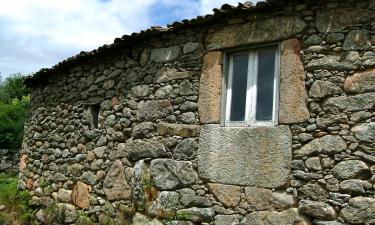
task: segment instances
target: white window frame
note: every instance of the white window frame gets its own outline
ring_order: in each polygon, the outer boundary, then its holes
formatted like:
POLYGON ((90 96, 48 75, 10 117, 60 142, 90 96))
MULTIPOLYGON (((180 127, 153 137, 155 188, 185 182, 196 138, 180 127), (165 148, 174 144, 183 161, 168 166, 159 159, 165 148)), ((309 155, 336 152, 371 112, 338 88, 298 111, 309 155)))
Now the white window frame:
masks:
POLYGON ((241 127, 248 126, 254 127, 259 126, 274 126, 278 124, 279 91, 280 63, 280 46, 277 44, 272 44, 268 45, 258 46, 246 50, 229 52, 224 54, 224 72, 227 78, 222 80, 227 83, 223 85, 224 88, 223 93, 225 97, 223 99, 225 108, 222 111, 225 115, 224 121, 222 121, 222 125, 227 126, 241 127), (257 80, 258 72, 257 68, 258 64, 257 59, 258 61, 257 49, 264 47, 269 47, 271 46, 276 46, 275 58, 274 83, 273 110, 272 121, 256 121, 256 110, 257 88, 257 80), (245 115, 245 121, 241 122, 229 120, 230 116, 230 110, 232 93, 233 63, 233 56, 237 54, 243 54, 247 53, 249 57, 248 70, 247 77, 248 75, 247 84, 246 98, 245 115))

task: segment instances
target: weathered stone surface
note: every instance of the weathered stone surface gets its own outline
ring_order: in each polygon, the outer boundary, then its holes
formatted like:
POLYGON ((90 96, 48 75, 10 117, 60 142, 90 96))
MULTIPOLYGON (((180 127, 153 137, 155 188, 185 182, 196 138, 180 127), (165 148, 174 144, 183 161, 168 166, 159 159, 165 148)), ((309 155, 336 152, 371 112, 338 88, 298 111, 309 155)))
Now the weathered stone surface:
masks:
POLYGON ((355 68, 356 67, 352 64, 347 62, 341 62, 339 58, 340 57, 332 56, 325 56, 325 57, 313 60, 312 60, 304 67, 308 70, 318 70, 322 69, 329 70, 335 70, 339 71, 354 70, 355 68))
POLYGON ((280 75, 279 117, 279 124, 285 124, 298 123, 305 122, 310 116, 307 108, 306 101, 306 92, 304 80, 305 80, 305 74, 303 66, 301 59, 300 51, 301 49, 299 41, 296 39, 288 39, 290 40, 283 41, 281 46, 280 75))
POLYGON ((275 211, 267 211, 253 212, 247 215, 246 216, 246 217, 242 219, 240 225, 290 225, 292 224, 307 225, 307 224, 302 217, 298 215, 298 212, 296 208, 290 208, 290 209, 279 212, 275 211))
POLYGON ((199 136, 201 128, 201 126, 195 125, 176 124, 170 123, 158 123, 157 126, 157 130, 160 136, 173 136, 175 135, 183 137, 194 137, 199 136))
POLYGON ((141 85, 135 86, 131 88, 131 93, 132 91, 133 96, 138 97, 144 97, 148 95, 150 91, 149 85, 143 84, 141 85))
POLYGON ((250 209, 253 211, 282 210, 290 208, 296 205, 293 197, 292 195, 288 195, 284 193, 272 192, 271 190, 262 188, 250 187, 246 187, 245 190, 246 199, 249 204, 250 209))
POLYGON ((154 80, 156 83, 160 83, 167 82, 173 80, 182 79, 192 77, 197 74, 196 72, 192 71, 178 70, 174 68, 166 67, 161 68, 163 69, 158 70, 158 71, 154 79, 154 80))
POLYGON ((274 188, 282 186, 288 181, 291 156, 291 134, 288 126, 246 128, 237 128, 221 127, 218 125, 204 125, 200 137, 198 156, 198 171, 200 177, 211 182, 238 185, 246 185, 262 187, 274 188))
POLYGON ((159 220, 155 218, 155 219, 148 218, 148 217, 137 212, 133 217, 132 222, 132 224, 137 225, 163 225, 163 223, 159 221, 159 220))
POLYGON ((212 183, 208 183, 207 185, 209 190, 224 206, 228 207, 232 207, 232 208, 238 205, 241 199, 241 187, 237 186, 229 185, 218 184, 212 183))
POLYGON ((116 157, 120 158, 125 157, 126 157, 126 143, 118 143, 116 149, 116 157))
POLYGON ((97 179, 96 175, 92 172, 91 171, 87 171, 83 173, 81 177, 81 180, 86 183, 91 185, 95 185, 97 183, 97 179))
POLYGON ((321 186, 319 184, 313 183, 309 183, 305 185, 304 185, 300 188, 299 189, 299 197, 308 197, 309 199, 322 201, 326 199, 327 194, 325 189, 321 186))
MULTIPOLYGON (((340 190, 345 193, 347 193, 353 195, 358 195, 365 194, 365 190, 364 186, 366 182, 362 180, 354 179, 350 179, 352 180, 346 180, 341 182, 340 185, 340 190)), ((368 184, 371 188, 371 184, 369 183, 368 184)))
POLYGON ((157 100, 155 101, 148 101, 139 103, 139 110, 137 114, 137 115, 140 119, 144 119, 150 121, 152 121, 165 117, 170 114, 171 110, 171 102, 168 100, 157 100))
POLYGON ((347 77, 344 84, 344 88, 345 92, 352 93, 362 93, 371 92, 375 91, 375 69, 370 69, 370 70, 359 72, 347 77))
POLYGON ((90 197, 91 187, 82 182, 78 181, 75 185, 72 191, 72 200, 73 204, 81 208, 88 208, 90 205, 90 197))
POLYGON ((75 206, 71 205, 72 204, 62 203, 58 203, 57 206, 58 212, 62 212, 60 213, 64 214, 64 222, 68 224, 70 224, 76 221, 78 216, 76 210, 75 206))
POLYGON ((348 51, 349 50, 370 50, 371 48, 370 34, 368 30, 351 30, 347 35, 343 45, 343 49, 348 51))
POLYGON ((327 221, 315 219, 313 222, 313 224, 318 225, 343 225, 342 223, 335 221, 327 221))
POLYGON ((136 162, 134 166, 133 177, 133 201, 135 205, 139 211, 142 211, 146 209, 146 192, 145 187, 149 186, 151 180, 149 171, 148 166, 145 162, 145 160, 141 160, 137 162, 136 162))
POLYGON ((306 168, 310 170, 317 171, 318 171, 322 170, 321 161, 320 163, 320 158, 318 157, 312 157, 308 158, 305 162, 306 168))
POLYGON ((197 52, 201 52, 204 48, 202 44, 203 43, 197 42, 187 42, 183 47, 183 53, 186 54, 197 52))
POLYGON ((135 125, 132 129, 132 137, 138 138, 142 138, 153 131, 155 127, 153 123, 151 122, 142 122, 142 123, 135 125))
POLYGON ((222 53, 219 51, 214 51, 206 54, 203 59, 202 72, 200 80, 198 106, 198 110, 201 124, 212 123, 220 123, 220 111, 222 83, 222 77, 223 77, 221 65, 222 59, 222 53))
POLYGON ((347 222, 351 224, 374 224, 375 222, 375 198, 365 197, 355 197, 349 201, 349 205, 341 210, 341 212, 340 216, 347 222))
POLYGON ((110 200, 115 200, 130 199, 132 195, 131 194, 131 188, 127 182, 125 175, 124 167, 121 161, 122 160, 116 160, 111 167, 103 183, 104 191, 109 201, 110 200))
POLYGON ((327 81, 316 80, 312 85, 310 89, 309 96, 315 98, 322 98, 330 96, 335 95, 342 93, 342 90, 338 86, 331 82, 327 81))
POLYGON ((72 198, 72 192, 71 190, 61 189, 58 192, 58 197, 61 202, 70 203, 70 202, 72 198))
POLYGON ((327 36, 327 43, 332 44, 337 43, 335 42, 343 41, 345 39, 345 35, 342 33, 329 33, 327 36))
POLYGON ((304 156, 308 156, 320 153, 329 154, 333 154, 338 153, 344 151, 347 147, 346 143, 340 136, 336 135, 327 135, 320 138, 312 140, 312 141, 304 145, 299 149, 294 152, 295 156, 295 157, 300 158, 304 156))
POLYGON ((360 94, 353 96, 342 96, 329 98, 328 100, 323 103, 323 109, 334 112, 337 111, 357 111, 369 109, 373 108, 375 103, 375 93, 367 93, 365 94, 360 94))
POLYGON ((326 33, 333 32, 339 32, 350 26, 367 21, 368 20, 375 17, 372 10, 363 8, 355 8, 353 7, 349 9, 347 8, 328 9, 322 10, 318 10, 315 23, 317 28, 320 32, 326 33))
POLYGON ((215 217, 215 225, 239 225, 240 223, 241 216, 237 215, 218 215, 216 216, 215 217))
POLYGON ((303 44, 304 46, 319 45, 323 42, 323 39, 319 36, 315 34, 310 36, 305 40, 304 40, 303 44))
POLYGON ((137 139, 130 139, 126 141, 125 147, 126 157, 132 160, 133 161, 137 161, 141 159, 148 158, 154 158, 163 157, 167 155, 167 153, 165 149, 163 144, 154 139, 147 140, 145 141, 137 139))
POLYGON ((196 152, 198 148, 198 143, 192 138, 187 138, 178 144, 175 148, 173 152, 173 158, 179 160, 190 160, 195 158, 196 156, 196 152))
POLYGON ((329 204, 322 202, 306 200, 301 200, 299 204, 299 208, 298 208, 300 213, 310 216, 314 218, 326 220, 335 220, 337 216, 335 210, 329 204))
POLYGON ((369 123, 365 123, 358 125, 354 126, 351 130, 354 134, 354 135, 358 140, 366 142, 370 142, 370 143, 375 141, 375 122, 371 122, 369 123))
POLYGON ((348 161, 343 161, 337 164, 333 169, 333 173, 335 177, 342 180, 349 179, 353 179, 357 178, 359 179, 363 178, 364 179, 368 178, 369 174, 369 167, 363 162, 359 160, 346 160, 348 161))
POLYGON ((176 214, 176 218, 180 220, 190 220, 194 222, 210 222, 214 220, 215 211, 211 208, 198 208, 194 207, 192 208, 178 210, 176 214))
POLYGON ((158 189, 163 190, 168 190, 182 188, 187 187, 195 183, 197 179, 197 173, 193 170, 191 162, 181 161, 177 161, 169 159, 156 159, 151 161, 150 168, 150 172, 155 181, 155 185, 158 189))
POLYGON ((99 148, 95 148, 93 151, 96 157, 101 158, 102 158, 106 149, 106 147, 97 147, 99 148))
POLYGON ((206 47, 210 50, 233 47, 251 44, 265 43, 288 38, 300 32, 305 28, 306 24, 305 22, 296 17, 275 17, 263 18, 258 20, 254 16, 254 20, 242 25, 237 25, 239 24, 224 27, 212 34, 209 34, 206 38, 206 47), (275 29, 276 26, 280 29, 275 29))
POLYGON ((179 55, 181 51, 181 48, 177 46, 170 46, 172 47, 153 49, 151 51, 150 60, 156 62, 166 62, 171 61, 177 58, 179 55))
POLYGON ((179 87, 179 91, 180 95, 186 96, 188 95, 192 95, 194 93, 193 90, 193 84, 188 80, 184 80, 180 83, 179 87))
POLYGON ((159 88, 155 93, 155 98, 158 99, 166 99, 170 98, 173 93, 173 87, 170 85, 166 85, 166 86, 159 88))

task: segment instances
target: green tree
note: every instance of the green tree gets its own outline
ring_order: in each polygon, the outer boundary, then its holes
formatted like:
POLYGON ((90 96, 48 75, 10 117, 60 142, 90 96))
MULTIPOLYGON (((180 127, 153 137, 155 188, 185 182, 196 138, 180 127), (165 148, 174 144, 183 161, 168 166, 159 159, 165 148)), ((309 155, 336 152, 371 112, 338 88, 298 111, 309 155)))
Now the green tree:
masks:
POLYGON ((10 76, 0 83, 0 148, 19 148, 21 145, 23 133, 23 125, 24 125, 29 98, 28 96, 29 92, 24 83, 24 76, 18 73, 10 76))
POLYGON ((24 84, 24 80, 25 78, 21 73, 17 73, 11 75, 2 82, 0 84, 0 102, 6 103, 10 104, 15 98, 21 101, 23 97, 29 94, 29 90, 27 88, 24 84))

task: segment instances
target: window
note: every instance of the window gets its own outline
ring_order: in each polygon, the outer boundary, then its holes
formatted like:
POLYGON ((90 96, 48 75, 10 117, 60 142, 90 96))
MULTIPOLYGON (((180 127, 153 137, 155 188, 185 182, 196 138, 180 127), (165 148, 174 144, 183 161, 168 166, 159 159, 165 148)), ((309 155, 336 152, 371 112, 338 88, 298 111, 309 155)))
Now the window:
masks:
POLYGON ((277 114, 279 67, 279 47, 276 45, 256 48, 247 51, 240 51, 228 53, 226 57, 227 73, 227 82, 225 116, 225 125, 230 126, 271 126, 277 124, 277 114))

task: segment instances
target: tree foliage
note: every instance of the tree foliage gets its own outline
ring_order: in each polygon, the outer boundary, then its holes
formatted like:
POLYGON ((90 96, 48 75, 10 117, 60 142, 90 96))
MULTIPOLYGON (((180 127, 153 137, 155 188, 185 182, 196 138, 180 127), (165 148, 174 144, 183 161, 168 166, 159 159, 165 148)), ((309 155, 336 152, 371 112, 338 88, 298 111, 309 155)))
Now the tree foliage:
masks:
POLYGON ((29 99, 28 95, 29 91, 25 86, 23 82, 25 77, 20 74, 13 74, 0 83, 0 148, 19 148, 21 144, 22 140, 23 132, 23 127, 26 115, 26 112, 29 99))

